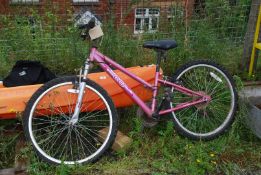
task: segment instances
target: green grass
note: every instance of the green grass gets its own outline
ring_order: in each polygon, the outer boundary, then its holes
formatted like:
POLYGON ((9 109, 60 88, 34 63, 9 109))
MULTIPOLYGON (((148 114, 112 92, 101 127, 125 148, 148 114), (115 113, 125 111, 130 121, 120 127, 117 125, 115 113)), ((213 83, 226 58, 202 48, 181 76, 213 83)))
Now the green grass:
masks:
POLYGON ((8 125, 7 124, 6 122, 1 121, 0 130, 0 136, 1 134, 0 143, 0 155, 1 159, 0 164, 0 169, 3 168, 9 168, 12 166, 13 166, 15 158, 15 148, 16 142, 20 134, 19 133, 13 134, 4 134, 4 126, 8 125))

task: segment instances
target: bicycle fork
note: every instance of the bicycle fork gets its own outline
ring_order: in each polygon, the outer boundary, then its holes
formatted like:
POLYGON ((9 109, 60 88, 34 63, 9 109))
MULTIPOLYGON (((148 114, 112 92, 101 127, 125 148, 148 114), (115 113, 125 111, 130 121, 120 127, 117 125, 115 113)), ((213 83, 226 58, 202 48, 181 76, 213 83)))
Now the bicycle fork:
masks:
POLYGON ((84 71, 82 75, 82 70, 80 71, 79 80, 78 90, 76 90, 76 93, 78 93, 78 95, 75 108, 73 115, 69 122, 69 124, 73 125, 77 123, 79 119, 79 115, 81 111, 82 101, 86 84, 86 83, 87 82, 83 81, 87 79, 88 72, 89 74, 90 64, 89 59, 87 59, 84 66, 84 71))

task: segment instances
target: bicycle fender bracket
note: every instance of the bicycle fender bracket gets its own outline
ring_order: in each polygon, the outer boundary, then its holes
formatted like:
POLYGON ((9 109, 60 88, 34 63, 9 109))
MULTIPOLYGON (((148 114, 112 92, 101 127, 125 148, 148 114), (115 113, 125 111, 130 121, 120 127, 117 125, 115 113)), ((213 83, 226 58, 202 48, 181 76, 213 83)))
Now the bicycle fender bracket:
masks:
POLYGON ((72 93, 76 94, 80 92, 79 91, 78 89, 68 89, 67 91, 68 93, 72 93))

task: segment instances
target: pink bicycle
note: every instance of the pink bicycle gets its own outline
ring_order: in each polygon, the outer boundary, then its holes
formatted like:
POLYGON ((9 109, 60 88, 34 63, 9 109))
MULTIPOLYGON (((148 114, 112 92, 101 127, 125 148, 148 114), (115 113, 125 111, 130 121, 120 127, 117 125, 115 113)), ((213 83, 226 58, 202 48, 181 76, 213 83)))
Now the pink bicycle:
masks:
MULTIPOLYGON (((224 68, 210 61, 204 60, 196 61, 186 64, 177 70, 174 76, 169 79, 164 76, 160 79, 160 66, 162 59, 166 59, 166 54, 167 50, 177 47, 175 40, 160 40, 158 41, 149 41, 144 43, 143 47, 153 49, 157 52, 157 58, 155 74, 155 82, 151 84, 138 77, 114 61, 100 53, 96 47, 91 48, 90 56, 86 60, 82 74, 77 77, 63 77, 52 80, 37 90, 28 103, 24 113, 24 126, 26 137, 32 144, 34 149, 39 156, 46 161, 51 163, 58 164, 62 163, 69 164, 78 164, 96 161, 113 143, 116 136, 118 124, 118 116, 113 102, 104 89, 94 82, 88 79, 88 73, 92 63, 97 63, 130 97, 146 114, 149 121, 157 121, 167 115, 172 117, 176 131, 186 137, 197 140, 209 140, 215 138, 223 133, 229 128, 233 121, 237 103, 237 95, 232 77, 228 73, 224 68), (154 93, 149 105, 142 101, 111 68, 115 68, 142 84, 154 93), (68 90, 68 95, 62 97, 69 105, 67 112, 59 106, 52 104, 52 101, 48 102, 49 113, 44 113, 37 110, 42 101, 53 96, 58 99, 59 93, 56 88, 62 88, 68 90), (89 98, 95 98, 88 104, 82 101, 89 98), (98 133, 106 127, 106 132, 98 133)), ((98 25, 97 27, 89 24, 85 26, 92 38, 96 39, 103 35, 98 25)))

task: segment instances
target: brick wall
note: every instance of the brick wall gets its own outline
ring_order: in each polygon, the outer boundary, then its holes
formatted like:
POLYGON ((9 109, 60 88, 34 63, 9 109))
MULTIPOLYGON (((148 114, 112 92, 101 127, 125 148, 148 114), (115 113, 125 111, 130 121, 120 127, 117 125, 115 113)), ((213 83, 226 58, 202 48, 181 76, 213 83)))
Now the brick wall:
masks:
MULTIPOLYGON (((72 0, 40 0, 39 3, 21 3, 17 4, 11 3, 11 0, 1 0, 0 5, 0 14, 4 14, 8 15, 9 14, 11 15, 23 12, 24 13, 29 9, 31 8, 35 10, 39 11, 39 14, 42 14, 47 11, 52 11, 60 15, 69 13, 68 12, 68 10, 72 10, 74 12, 81 9, 89 9, 94 11, 98 14, 101 14, 108 13, 109 9, 109 4, 107 0, 101 0, 97 3, 73 3, 72 0)), ((30 12, 26 12, 28 13, 30 13, 30 12)))
POLYGON ((186 15, 190 15, 193 10, 194 0, 161 0, 141 1, 135 4, 131 4, 131 0, 99 0, 99 2, 89 3, 82 3, 76 4, 71 1, 73 0, 42 0, 37 4, 13 4, 9 2, 12 0, 1 0, 0 7, 0 15, 15 15, 13 14, 20 15, 27 15, 31 13, 30 9, 34 9, 38 14, 43 14, 48 11, 50 11, 61 16, 65 18, 70 16, 68 15, 72 13, 77 13, 77 11, 84 10, 89 10, 98 15, 104 20, 108 19, 111 13, 115 16, 116 19, 115 22, 117 26, 121 25, 125 26, 129 26, 129 28, 133 30, 133 28, 135 17, 135 8, 140 7, 146 7, 144 8, 155 7, 160 8, 162 12, 161 15, 164 16, 164 14, 167 10, 166 9, 170 6, 176 3, 182 3, 189 11, 186 15))

